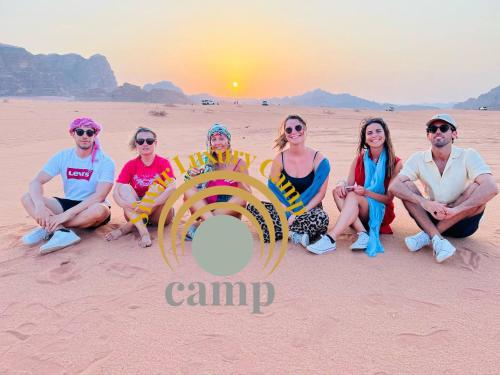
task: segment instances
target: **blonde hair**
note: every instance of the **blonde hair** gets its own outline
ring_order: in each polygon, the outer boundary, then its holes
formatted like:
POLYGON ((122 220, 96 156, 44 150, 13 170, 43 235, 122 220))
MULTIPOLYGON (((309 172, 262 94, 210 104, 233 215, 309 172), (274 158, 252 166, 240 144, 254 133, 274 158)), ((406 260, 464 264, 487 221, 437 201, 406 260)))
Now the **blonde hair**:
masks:
POLYGON ((130 140, 129 143, 129 147, 132 151, 136 149, 136 143, 137 135, 142 132, 148 132, 152 133, 156 141, 157 137, 156 133, 152 130, 146 127, 138 127, 133 136, 130 140))
POLYGON ((285 128, 287 120, 296 120, 300 122, 304 127, 305 128, 307 127, 306 122, 298 115, 289 115, 281 124, 278 132, 278 136, 275 140, 274 142, 275 142, 274 148, 279 148, 277 149, 281 152, 285 147, 288 142, 286 138, 285 128))

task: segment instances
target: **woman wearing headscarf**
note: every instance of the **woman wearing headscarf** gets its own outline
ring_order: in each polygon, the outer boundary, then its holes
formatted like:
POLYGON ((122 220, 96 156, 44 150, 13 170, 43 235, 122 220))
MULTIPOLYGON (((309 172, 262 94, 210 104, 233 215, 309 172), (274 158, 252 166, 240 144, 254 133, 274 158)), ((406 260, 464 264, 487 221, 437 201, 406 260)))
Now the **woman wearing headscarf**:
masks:
MULTIPOLYGON (((225 170, 248 174, 248 169, 246 163, 240 158, 233 158, 231 147, 231 135, 226 126, 219 124, 215 124, 207 131, 206 142, 207 152, 210 157, 203 155, 203 164, 191 167, 187 172, 184 177, 186 181, 198 175, 214 171, 225 170)), ((208 204, 218 202, 229 202, 245 207, 247 202, 235 195, 215 195, 196 201, 190 208, 192 214, 208 204)), ((214 186, 229 186, 250 191, 250 188, 241 182, 223 179, 212 180, 187 190, 184 195, 184 200, 188 199, 202 189, 214 186)), ((195 232, 201 221, 206 220, 215 215, 230 215, 238 218, 242 217, 239 213, 232 210, 219 208, 205 213, 201 216, 199 221, 191 226, 188 231, 186 237, 187 240, 192 240, 195 232)))

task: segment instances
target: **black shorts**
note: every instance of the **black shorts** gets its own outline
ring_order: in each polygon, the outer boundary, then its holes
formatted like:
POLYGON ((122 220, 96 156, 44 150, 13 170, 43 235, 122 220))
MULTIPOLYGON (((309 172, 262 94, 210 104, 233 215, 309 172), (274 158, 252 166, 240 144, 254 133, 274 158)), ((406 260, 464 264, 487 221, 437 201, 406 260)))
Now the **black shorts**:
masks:
MULTIPOLYGON (((478 214, 464 219, 456 223, 451 227, 446 230, 441 234, 444 236, 458 238, 464 238, 470 236, 476 232, 479 226, 480 219, 482 218, 484 211, 478 214)), ((435 218, 429 213, 428 214, 430 218, 435 225, 440 221, 435 218)))
MULTIPOLYGON (((83 201, 76 200, 73 200, 64 198, 54 197, 59 203, 61 206, 64 212, 77 205, 83 201)), ((110 221, 111 217, 111 212, 108 217, 102 222, 92 227, 86 228, 89 229, 93 229, 97 228, 106 224, 110 221)), ((109 205, 107 207, 111 208, 109 205)))

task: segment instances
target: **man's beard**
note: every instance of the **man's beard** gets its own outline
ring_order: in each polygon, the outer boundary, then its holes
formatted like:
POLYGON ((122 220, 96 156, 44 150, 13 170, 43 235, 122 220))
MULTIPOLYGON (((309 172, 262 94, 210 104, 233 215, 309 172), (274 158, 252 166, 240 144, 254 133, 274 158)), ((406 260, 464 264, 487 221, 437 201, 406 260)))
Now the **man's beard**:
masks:
POLYGON ((448 145, 451 141, 452 140, 448 140, 444 139, 441 141, 436 141, 434 144, 434 146, 438 148, 442 148, 448 145))
POLYGON ((93 147, 93 143, 89 143, 88 145, 84 145, 78 144, 77 145, 80 149, 85 150, 91 149, 93 147))

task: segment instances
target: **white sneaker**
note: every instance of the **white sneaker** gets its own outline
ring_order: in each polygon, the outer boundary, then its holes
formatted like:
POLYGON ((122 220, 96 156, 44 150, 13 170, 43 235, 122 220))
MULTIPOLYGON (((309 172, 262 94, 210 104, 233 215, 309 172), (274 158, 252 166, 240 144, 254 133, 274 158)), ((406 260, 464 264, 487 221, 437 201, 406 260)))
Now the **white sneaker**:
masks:
POLYGON ((447 240, 443 238, 441 238, 436 234, 432 239, 432 244, 434 252, 435 257, 437 262, 440 263, 452 256, 456 252, 456 248, 447 240))
POLYGON ((300 244, 305 247, 307 247, 309 244, 309 236, 307 233, 303 233, 301 234, 293 231, 289 231, 289 238, 292 242, 294 244, 300 244))
POLYGON ((55 231, 51 239, 45 244, 40 247, 40 254, 43 255, 56 251, 76 243, 80 241, 80 237, 76 235, 73 231, 65 229, 60 229, 55 231))
POLYGON ((425 246, 429 245, 431 243, 431 239, 427 233, 423 231, 420 232, 412 236, 406 237, 405 240, 406 245, 410 251, 414 252, 419 250, 425 246))
POLYGON ((356 241, 352 244, 351 243, 350 249, 355 250, 363 250, 367 248, 369 239, 369 235, 365 232, 358 232, 358 237, 356 241))
POLYGON ((48 239, 49 235, 48 231, 42 227, 37 227, 22 237, 22 243, 25 245, 31 246, 36 244, 44 240, 48 239))
POLYGON ((336 243, 333 239, 333 243, 331 237, 327 235, 322 235, 320 239, 316 242, 307 246, 306 249, 311 252, 317 254, 322 254, 336 249, 336 243))

